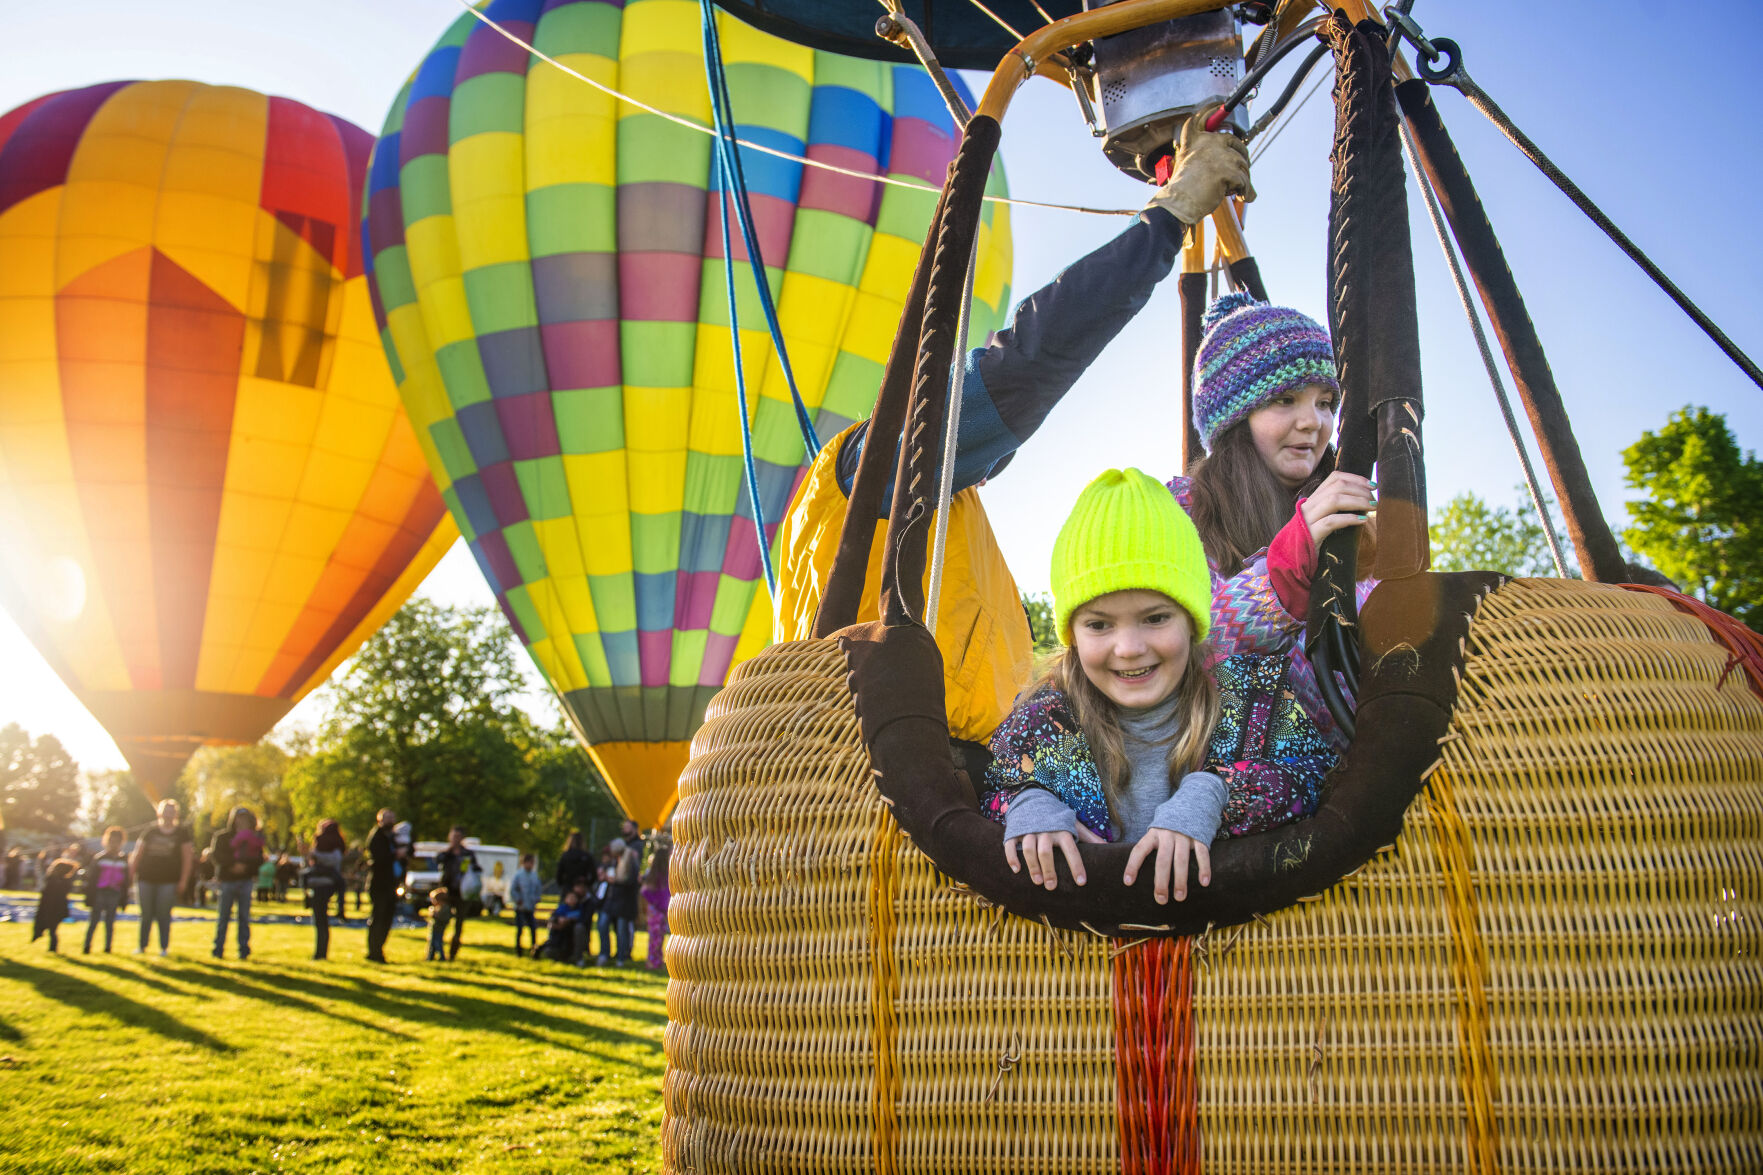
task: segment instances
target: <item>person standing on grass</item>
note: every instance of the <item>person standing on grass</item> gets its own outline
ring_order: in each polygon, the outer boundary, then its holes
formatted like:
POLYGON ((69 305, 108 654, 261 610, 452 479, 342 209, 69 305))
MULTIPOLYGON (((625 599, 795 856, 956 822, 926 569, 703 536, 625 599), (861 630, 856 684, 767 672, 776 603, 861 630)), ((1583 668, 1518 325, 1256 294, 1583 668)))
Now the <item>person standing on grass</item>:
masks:
POLYGON ((458 938, 454 940, 452 956, 444 952, 446 930, 450 920, 457 926, 458 914, 453 905, 448 890, 438 887, 430 893, 430 925, 426 960, 431 961, 446 961, 457 956, 458 938))
POLYGON ((542 885, 536 873, 536 859, 532 853, 522 854, 519 868, 510 880, 508 888, 508 901, 513 908, 516 940, 515 951, 518 957, 521 951, 523 928, 530 929, 533 948, 538 946, 538 926, 536 911, 542 892, 542 885))
POLYGON ((308 858, 309 866, 306 876, 307 903, 312 911, 315 939, 314 960, 325 960, 328 952, 330 907, 333 894, 340 893, 343 887, 342 863, 347 846, 336 820, 327 818, 319 822, 308 858))
POLYGON ((123 849, 125 830, 119 826, 111 826, 104 831, 102 850, 87 869, 86 898, 90 915, 83 953, 90 954, 95 933, 100 923, 104 925, 104 951, 109 954, 113 945, 115 913, 126 905, 129 881, 128 861, 123 849))
POLYGON ((47 933, 48 948, 51 953, 58 953, 58 926, 70 913, 68 898, 80 869, 79 861, 66 857, 56 858, 48 867, 40 891, 40 895, 33 925, 32 942, 47 933))
POLYGON ((579 829, 573 831, 568 838, 564 849, 557 862, 555 878, 560 895, 571 891, 579 879, 593 880, 596 870, 594 858, 585 848, 584 834, 579 829))
POLYGON ((664 840, 659 840, 643 877, 641 893, 647 912, 648 968, 657 971, 665 970, 664 945, 668 930, 667 913, 670 900, 670 845, 664 840))
POLYGON ((449 960, 456 958, 460 948, 464 921, 466 880, 469 873, 480 869, 475 854, 464 845, 465 828, 456 824, 449 831, 447 848, 436 859, 440 874, 440 884, 446 890, 452 908, 453 932, 448 956, 449 960))
POLYGON ((215 833, 211 845, 219 887, 216 928, 212 954, 215 959, 223 959, 228 923, 236 906, 237 912, 237 956, 242 961, 250 956, 250 914, 253 890, 265 865, 273 866, 266 856, 263 836, 259 833, 257 818, 251 810, 241 805, 232 811, 227 827, 215 833))
POLYGON ((631 958, 639 879, 637 855, 622 838, 615 838, 608 846, 611 859, 605 878, 607 884, 604 904, 599 914, 600 950, 598 965, 604 966, 610 963, 619 966, 627 965, 631 958))
POLYGON ((367 958, 370 962, 385 963, 384 946, 391 929, 397 903, 398 873, 398 850, 393 834, 396 816, 392 809, 384 808, 377 813, 376 824, 368 843, 370 916, 367 933, 367 958))
POLYGON ((140 914, 138 954, 146 953, 151 927, 158 925, 161 957, 168 954, 172 910, 178 893, 185 889, 193 876, 195 855, 191 830, 180 821, 181 810, 177 800, 166 799, 158 805, 156 822, 142 833, 130 858, 130 869, 136 885, 140 914))

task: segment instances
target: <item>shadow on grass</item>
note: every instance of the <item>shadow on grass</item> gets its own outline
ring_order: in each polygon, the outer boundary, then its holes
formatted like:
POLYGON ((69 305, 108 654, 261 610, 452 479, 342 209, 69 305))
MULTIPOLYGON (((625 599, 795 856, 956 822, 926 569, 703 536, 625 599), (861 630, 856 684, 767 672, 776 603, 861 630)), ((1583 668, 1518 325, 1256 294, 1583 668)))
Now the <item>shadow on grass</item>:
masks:
POLYGON ((195 965, 163 965, 158 969, 181 986, 147 976, 115 964, 93 962, 89 965, 115 978, 142 983, 170 994, 199 997, 209 989, 232 995, 265 1000, 298 1010, 326 1016, 378 1033, 404 1039, 412 1039, 409 1034, 380 1022, 354 1016, 252 981, 259 976, 242 976, 237 971, 217 972, 195 965))
POLYGON ((75 976, 28 965, 15 959, 0 960, 0 977, 19 980, 30 984, 44 997, 75 1007, 92 1014, 106 1016, 122 1024, 146 1029, 166 1038, 220 1053, 234 1053, 234 1047, 162 1011, 75 976))
MULTIPOLYGON (((375 985, 363 979, 333 980, 287 973, 262 972, 249 975, 254 991, 266 988, 292 999, 292 993, 348 1003, 363 1011, 393 1020, 453 1028, 473 1027, 540 1044, 556 1043, 546 1032, 572 1038, 594 1038, 609 1044, 624 1042, 653 1048, 659 1044, 651 1034, 625 1030, 547 1011, 542 1002, 514 1003, 478 997, 465 990, 445 988, 413 992, 375 985)), ((175 978, 208 984, 222 990, 240 992, 241 980, 236 971, 217 973, 198 967, 179 967, 173 973, 175 978)), ((634 1023, 664 1024, 664 1013, 601 1009, 601 1014, 634 1023)), ((460 985, 474 984, 474 978, 461 976, 460 985)))
POLYGON ((26 1039, 25 1034, 0 1017, 0 1041, 11 1043, 21 1042, 26 1039))

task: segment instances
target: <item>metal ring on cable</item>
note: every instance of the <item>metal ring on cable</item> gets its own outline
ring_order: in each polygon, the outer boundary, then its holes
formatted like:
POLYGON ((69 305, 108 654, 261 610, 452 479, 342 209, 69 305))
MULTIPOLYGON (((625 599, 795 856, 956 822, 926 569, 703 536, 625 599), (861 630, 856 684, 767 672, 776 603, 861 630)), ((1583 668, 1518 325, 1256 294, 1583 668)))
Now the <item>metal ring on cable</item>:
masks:
POLYGON ((1438 37, 1430 39, 1431 44, 1438 52, 1438 56, 1430 60, 1423 55, 1416 55, 1416 70, 1423 79, 1433 84, 1453 84, 1461 67, 1462 53, 1457 43, 1449 38, 1438 37), (1440 59, 1444 60, 1444 66, 1439 64, 1440 59))

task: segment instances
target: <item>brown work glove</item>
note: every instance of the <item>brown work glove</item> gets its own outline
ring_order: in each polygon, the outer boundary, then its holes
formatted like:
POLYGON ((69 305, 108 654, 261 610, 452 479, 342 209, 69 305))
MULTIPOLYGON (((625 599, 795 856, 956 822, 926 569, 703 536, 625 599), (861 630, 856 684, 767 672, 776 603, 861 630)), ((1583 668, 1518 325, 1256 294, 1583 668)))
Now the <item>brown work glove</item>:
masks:
POLYGON ((1188 226, 1197 223, 1217 208, 1227 195, 1240 194, 1248 201, 1254 201, 1255 194, 1250 182, 1249 159, 1246 144, 1229 132, 1207 132, 1204 128, 1205 119, 1220 106, 1218 100, 1205 104, 1184 122, 1178 143, 1171 177, 1152 197, 1145 207, 1163 207, 1188 226))

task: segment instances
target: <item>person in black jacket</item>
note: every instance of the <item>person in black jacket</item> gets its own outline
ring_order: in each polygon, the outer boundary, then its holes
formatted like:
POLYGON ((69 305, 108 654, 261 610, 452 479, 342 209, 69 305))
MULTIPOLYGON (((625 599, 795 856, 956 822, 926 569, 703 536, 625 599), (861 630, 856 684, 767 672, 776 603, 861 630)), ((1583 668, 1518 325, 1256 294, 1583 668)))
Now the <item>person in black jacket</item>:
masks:
POLYGON ((265 847, 255 814, 243 805, 233 809, 228 825, 214 834, 211 845, 219 888, 216 929, 212 955, 218 959, 223 957, 229 920, 236 906, 238 920, 237 953, 241 962, 250 956, 250 914, 252 897, 259 871, 265 860, 265 847))
POLYGON ((397 861, 399 850, 394 840, 392 830, 397 818, 392 809, 384 808, 378 812, 375 827, 368 842, 370 915, 367 932, 367 958, 370 962, 385 963, 384 947, 392 925, 397 902, 397 861))
POLYGON ((460 949, 466 909, 463 885, 466 873, 479 867, 474 853, 464 845, 465 828, 461 825, 455 825, 449 830, 448 847, 435 857, 440 873, 440 883, 448 892, 453 912, 453 930, 448 955, 449 960, 455 959, 460 949))
POLYGON ((567 840, 565 849, 558 859, 556 870, 556 879, 559 895, 570 892, 578 881, 585 880, 592 884, 596 874, 596 863, 592 855, 585 850, 583 833, 579 829, 572 832, 567 840))
POLYGON ((58 952, 58 925, 69 916, 69 896, 80 868, 79 862, 70 858, 57 858, 47 868, 42 884, 33 926, 32 941, 47 933, 49 952, 58 952))

